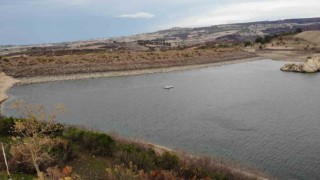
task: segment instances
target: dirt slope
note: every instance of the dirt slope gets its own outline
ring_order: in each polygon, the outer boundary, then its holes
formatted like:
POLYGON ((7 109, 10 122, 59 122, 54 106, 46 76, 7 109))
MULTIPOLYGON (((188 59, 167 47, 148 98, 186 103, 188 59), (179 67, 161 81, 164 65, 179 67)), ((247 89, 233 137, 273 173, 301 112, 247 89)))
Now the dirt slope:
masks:
POLYGON ((320 46, 320 31, 306 31, 301 33, 300 33, 295 36, 297 38, 298 38, 314 43, 318 46, 320 46))

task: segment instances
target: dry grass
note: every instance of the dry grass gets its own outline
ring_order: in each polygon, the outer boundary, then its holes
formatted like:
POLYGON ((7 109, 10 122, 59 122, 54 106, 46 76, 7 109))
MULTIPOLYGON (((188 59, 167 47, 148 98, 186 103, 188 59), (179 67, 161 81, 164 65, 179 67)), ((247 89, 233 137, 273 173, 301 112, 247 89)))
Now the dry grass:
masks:
POLYGON ((303 32, 295 36, 295 38, 299 38, 310 42, 315 43, 318 47, 320 44, 320 31, 307 31, 303 32))
POLYGON ((0 71, 4 71, 7 74, 16 77, 31 77, 36 76, 59 75, 100 72, 119 71, 170 67, 210 63, 245 58, 256 56, 254 54, 243 51, 238 48, 217 48, 215 49, 197 49, 175 50, 165 51, 143 52, 122 51, 112 52, 101 52, 56 56, 30 56, 8 57, 0 61, 0 71))

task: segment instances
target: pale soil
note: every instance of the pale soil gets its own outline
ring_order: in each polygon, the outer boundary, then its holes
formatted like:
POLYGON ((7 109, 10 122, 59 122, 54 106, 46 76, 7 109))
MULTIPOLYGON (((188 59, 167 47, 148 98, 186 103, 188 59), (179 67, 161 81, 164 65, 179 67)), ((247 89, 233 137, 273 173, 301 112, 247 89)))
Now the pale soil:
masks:
POLYGON ((318 46, 320 45, 320 31, 307 31, 300 33, 294 37, 298 38, 314 43, 318 46))
POLYGON ((0 104, 8 98, 8 95, 5 93, 16 83, 20 81, 18 80, 6 75, 5 73, 1 72, 0 73, 0 104))
POLYGON ((299 51, 281 50, 257 50, 256 53, 258 55, 262 58, 277 60, 283 61, 298 62, 304 62, 306 59, 307 61, 307 57, 319 56, 320 54, 320 53, 313 52, 309 51, 299 51))

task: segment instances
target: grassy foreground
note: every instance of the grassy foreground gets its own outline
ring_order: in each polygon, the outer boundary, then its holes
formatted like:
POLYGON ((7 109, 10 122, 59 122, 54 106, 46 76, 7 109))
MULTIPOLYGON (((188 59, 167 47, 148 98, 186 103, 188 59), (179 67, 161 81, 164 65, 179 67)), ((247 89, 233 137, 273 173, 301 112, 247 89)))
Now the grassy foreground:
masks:
MULTIPOLYGON (((56 129, 50 133, 49 139, 59 139, 58 143, 51 143, 50 148, 46 146, 42 147, 42 151, 46 151, 52 158, 37 161, 41 170, 44 174, 45 179, 60 179, 64 178, 79 179, 259 179, 259 177, 254 175, 243 172, 218 163, 208 158, 198 158, 179 154, 162 149, 161 151, 156 150, 148 145, 121 138, 111 136, 104 133, 90 131, 70 126, 66 126, 59 124, 55 124, 56 129)), ((27 119, 17 119, 4 117, 0 117, 0 141, 4 142, 10 169, 13 179, 32 179, 36 178, 36 172, 30 160, 31 159, 23 149, 18 150, 21 146, 20 141, 28 138, 19 134, 17 130, 19 123, 30 121, 27 119), (17 140, 17 137, 22 138, 17 140)), ((0 179, 6 179, 6 169, 2 155, 0 158, 0 179)), ((36 122, 43 125, 46 122, 36 122)), ((19 132, 26 133, 27 129, 19 132)))

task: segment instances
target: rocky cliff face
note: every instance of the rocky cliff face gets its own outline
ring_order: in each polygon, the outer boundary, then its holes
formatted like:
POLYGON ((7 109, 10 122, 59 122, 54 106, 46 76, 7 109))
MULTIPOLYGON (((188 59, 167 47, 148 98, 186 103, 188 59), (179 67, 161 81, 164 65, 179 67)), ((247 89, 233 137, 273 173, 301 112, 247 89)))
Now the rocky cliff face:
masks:
POLYGON ((295 72, 308 73, 312 73, 320 71, 320 58, 318 57, 314 57, 312 58, 307 60, 303 63, 298 64, 292 63, 285 64, 281 69, 282 71, 295 72))

